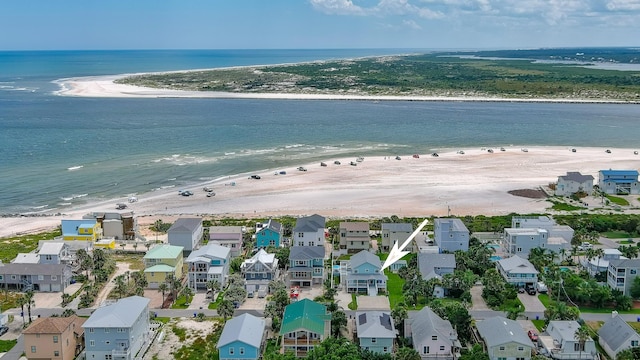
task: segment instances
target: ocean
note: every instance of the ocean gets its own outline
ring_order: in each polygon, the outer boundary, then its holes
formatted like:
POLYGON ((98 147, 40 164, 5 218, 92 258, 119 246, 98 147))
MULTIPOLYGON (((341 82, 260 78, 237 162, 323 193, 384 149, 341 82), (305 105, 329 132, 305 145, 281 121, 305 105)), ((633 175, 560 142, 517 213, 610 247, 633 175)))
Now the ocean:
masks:
POLYGON ((337 157, 428 153, 442 149, 513 145, 522 147, 538 145, 563 146, 640 147, 639 105, 465 102, 282 100, 233 99, 177 99, 77 98, 54 95, 59 86, 53 82, 61 78, 143 72, 210 68, 232 66, 271 64, 420 52, 406 49, 349 50, 80 51, 0 52, 0 214, 64 211, 81 204, 193 184, 237 174, 308 163, 337 157))

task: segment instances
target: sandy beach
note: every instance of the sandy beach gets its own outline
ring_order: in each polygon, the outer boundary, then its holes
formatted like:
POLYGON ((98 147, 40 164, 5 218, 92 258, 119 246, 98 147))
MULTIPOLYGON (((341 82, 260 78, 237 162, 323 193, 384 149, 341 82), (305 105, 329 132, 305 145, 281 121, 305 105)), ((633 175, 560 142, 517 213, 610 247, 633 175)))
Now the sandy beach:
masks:
MULTIPOLYGON (((566 147, 528 147, 526 153, 519 147, 507 147, 504 152, 495 147, 493 153, 480 149, 455 149, 439 153, 438 157, 421 153, 417 159, 410 154, 400 154, 401 160, 394 159, 397 154, 367 157, 355 166, 349 165, 356 158, 326 159, 324 168, 320 163, 302 164, 308 171, 299 171, 295 167, 264 170, 256 173, 261 179, 249 179, 249 174, 236 175, 219 181, 199 184, 182 190, 191 190, 195 195, 188 197, 178 195, 177 189, 140 194, 137 202, 127 205, 139 217, 192 215, 254 218, 285 215, 294 216, 317 213, 327 217, 356 218, 391 216, 444 216, 450 208, 451 215, 496 215, 514 213, 550 212, 551 203, 543 199, 534 199, 511 195, 507 191, 523 189, 535 189, 557 181, 557 177, 571 170, 593 175, 597 184, 598 171, 604 169, 639 169, 640 155, 634 155, 635 149, 612 149, 610 154, 603 148, 578 148, 575 153, 566 147), (217 194, 213 197, 207 197, 202 186, 211 186, 217 194), (274 175, 274 171, 286 171, 286 175, 274 175), (465 154, 458 154, 456 150, 464 150, 465 154), (342 165, 333 164, 338 159, 342 165)), ((40 231, 58 226, 60 219, 79 218, 86 213, 94 211, 115 211, 115 204, 127 199, 112 199, 100 203, 84 205, 70 210, 59 216, 23 217, 0 217, 0 237, 21 233, 40 231)))

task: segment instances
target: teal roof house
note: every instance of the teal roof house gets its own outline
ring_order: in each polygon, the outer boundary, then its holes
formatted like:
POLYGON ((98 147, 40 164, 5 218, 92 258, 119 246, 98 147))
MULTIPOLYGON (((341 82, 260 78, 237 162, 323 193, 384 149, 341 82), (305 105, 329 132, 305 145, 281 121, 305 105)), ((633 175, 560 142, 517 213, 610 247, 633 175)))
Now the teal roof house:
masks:
POLYGON ((227 321, 217 344, 220 360, 245 359, 249 359, 256 360, 260 358, 265 338, 265 320, 249 314, 243 314, 227 321))
POLYGON ((285 352, 290 351, 294 353, 297 357, 305 357, 310 350, 325 339, 330 336, 330 324, 331 316, 327 311, 326 306, 307 299, 304 299, 293 303, 285 307, 280 333, 282 337, 282 347, 285 352))
POLYGON ((133 296, 121 299, 114 304, 98 308, 93 313, 82 326, 84 328, 86 349, 86 359, 114 359, 132 360, 142 355, 139 351, 150 344, 151 340, 149 314, 149 299, 137 296, 133 296))

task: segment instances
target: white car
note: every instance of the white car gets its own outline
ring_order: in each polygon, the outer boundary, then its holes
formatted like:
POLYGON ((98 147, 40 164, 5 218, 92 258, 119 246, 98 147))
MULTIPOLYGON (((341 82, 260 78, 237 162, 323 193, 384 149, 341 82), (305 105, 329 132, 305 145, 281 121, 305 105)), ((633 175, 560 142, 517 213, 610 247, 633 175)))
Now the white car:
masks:
POLYGON ((588 250, 593 248, 593 246, 592 244, 587 242, 583 242, 582 244, 578 246, 578 250, 585 251, 583 250, 588 250))

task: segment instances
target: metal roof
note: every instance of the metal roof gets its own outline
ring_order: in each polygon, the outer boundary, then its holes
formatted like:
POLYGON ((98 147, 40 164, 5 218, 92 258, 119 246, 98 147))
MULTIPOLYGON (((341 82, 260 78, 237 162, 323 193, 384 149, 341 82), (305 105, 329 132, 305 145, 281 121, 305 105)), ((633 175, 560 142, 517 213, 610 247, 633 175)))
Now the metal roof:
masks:
POLYGON ((330 316, 327 312, 326 306, 307 299, 302 299, 286 306, 283 317, 280 332, 281 335, 301 329, 305 329, 317 334, 324 335, 325 331, 325 320, 330 320, 330 316))
POLYGON ((532 343, 523 329, 517 321, 512 320, 499 316, 476 322, 476 326, 480 334, 485 341, 488 347, 492 347, 513 342, 532 348, 532 343))
POLYGON ((133 296, 118 300, 115 304, 102 307, 96 309, 83 325, 84 328, 131 328, 143 311, 147 310, 150 300, 146 298, 138 296, 133 296))
POLYGON ((61 242, 44 242, 38 252, 41 255, 59 255, 63 249, 63 248, 67 245, 61 242))
POLYGON ((616 314, 616 315, 606 321, 598 331, 598 335, 601 340, 608 344, 611 349, 615 351, 621 349, 622 345, 626 342, 631 346, 630 339, 635 337, 635 339, 640 340, 640 336, 623 318, 616 314))
POLYGON ((70 270, 67 265, 63 264, 32 264, 12 263, 0 265, 0 274, 7 275, 58 275, 64 273, 65 269, 70 270))
POLYGON ((278 222, 274 220, 270 219, 269 220, 266 227, 266 228, 271 230, 277 233, 281 233, 282 231, 282 225, 278 222))
POLYGON ((152 248, 145 254, 144 259, 175 259, 179 257, 182 253, 185 248, 181 246, 177 246, 166 244, 162 244, 164 245, 159 245, 152 248))
POLYGON ((502 268, 504 270, 509 273, 513 272, 518 273, 533 274, 537 274, 539 273, 531 263, 526 259, 522 258, 517 255, 507 258, 498 260, 497 262, 502 268))
POLYGON ((610 260, 610 264, 616 268, 640 268, 640 258, 635 258, 633 259, 620 259, 610 260))
POLYGON ((307 217, 301 217, 296 220, 296 224, 293 231, 296 232, 314 232, 320 229, 324 229, 326 222, 325 218, 319 215, 315 214, 307 217))
POLYGON ((357 334, 358 338, 395 338, 397 334, 391 317, 389 312, 375 311, 356 312, 356 320, 357 334))
POLYGON ((178 218, 174 224, 170 227, 167 233, 176 232, 182 232, 187 231, 193 233, 198 227, 202 225, 202 218, 178 218))
POLYGON ((637 177, 639 174, 637 170, 614 170, 608 169, 610 170, 600 170, 600 173, 605 176, 633 176, 637 177))
POLYGON ((81 228, 94 227, 98 221, 94 219, 82 219, 80 220, 61 220, 61 231, 62 235, 78 235, 78 229, 81 228))
POLYGON ((175 271, 175 267, 170 266, 165 264, 158 264, 145 269, 144 272, 147 273, 157 272, 160 273, 171 273, 175 271))
POLYGON ((230 253, 230 249, 226 247, 215 244, 208 244, 192 252, 187 258, 186 262, 202 261, 204 258, 206 262, 213 258, 224 259, 228 258, 230 253))
POLYGON ((241 342, 254 347, 255 348, 260 348, 265 330, 265 320, 246 313, 227 321, 221 334, 217 344, 217 348, 221 347, 236 341, 241 342))

